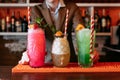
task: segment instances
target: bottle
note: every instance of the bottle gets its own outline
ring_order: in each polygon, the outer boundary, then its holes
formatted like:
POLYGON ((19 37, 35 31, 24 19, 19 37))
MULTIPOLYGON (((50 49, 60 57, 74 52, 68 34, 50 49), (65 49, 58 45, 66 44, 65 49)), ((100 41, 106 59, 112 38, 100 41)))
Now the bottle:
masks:
POLYGON ((9 13, 10 15, 9 10, 10 9, 7 9, 7 13, 6 20, 6 30, 7 32, 11 32, 11 30, 10 27, 11 29, 10 22, 10 18, 9 13))
POLYGON ((16 20, 15 24, 16 28, 16 32, 22 32, 21 24, 22 20, 21 16, 20 15, 20 11, 17 12, 18 18, 16 20))
POLYGON ((102 12, 102 14, 100 22, 101 28, 101 32, 105 32, 106 30, 107 25, 106 21, 107 23, 106 18, 105 9, 103 9, 102 12))
POLYGON ((100 17, 98 13, 98 10, 96 10, 94 16, 94 25, 96 32, 100 32, 100 17))
POLYGON ((16 32, 16 28, 15 23, 16 19, 15 16, 15 12, 13 10, 11 18, 11 32, 16 32))
POLYGON ((22 32, 27 32, 28 26, 28 24, 25 14, 24 17, 22 21, 21 28, 22 26, 22 32))
POLYGON ((5 23, 5 18, 2 18, 1 21, 1 30, 2 32, 6 32, 6 23, 5 25, 6 21, 5 23))
POLYGON ((17 12, 19 21, 22 22, 23 19, 22 18, 20 14, 20 11, 17 12))
POLYGON ((88 9, 86 9, 85 12, 84 20, 84 24, 86 28, 90 28, 90 15, 88 9))
POLYGON ((85 9, 81 10, 82 14, 81 13, 82 17, 83 22, 84 21, 85 13, 85 9))
POLYGON ((109 32, 110 32, 111 24, 111 18, 109 14, 109 11, 107 11, 106 19, 106 23, 107 27, 106 25, 106 31, 109 32))

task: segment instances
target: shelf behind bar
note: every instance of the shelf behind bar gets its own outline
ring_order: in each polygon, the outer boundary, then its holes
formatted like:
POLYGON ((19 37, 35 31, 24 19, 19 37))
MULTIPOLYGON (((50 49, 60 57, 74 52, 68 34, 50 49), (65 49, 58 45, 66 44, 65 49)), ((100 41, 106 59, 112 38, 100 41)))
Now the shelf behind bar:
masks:
MULTIPOLYGON (((97 7, 105 7, 103 6, 108 7, 120 7, 120 3, 76 3, 77 6, 84 7, 92 7, 90 6, 97 7)), ((29 4, 31 7, 42 3, 31 3, 29 4)))
POLYGON ((27 33, 28 32, 0 32, 0 36, 9 35, 25 35, 26 37, 27 33))
POLYGON ((77 6, 84 7, 92 7, 90 6, 97 7, 120 7, 120 3, 77 3, 76 2, 77 6))
POLYGON ((0 3, 0 7, 27 7, 29 5, 26 3, 0 3))
MULTIPOLYGON (((0 32, 0 36, 7 35, 25 35, 26 37, 27 33, 28 32, 0 32)), ((111 36, 111 33, 110 32, 106 32, 102 33, 98 32, 100 33, 96 33, 96 36, 111 36)), ((75 35, 75 33, 72 33, 72 35, 75 35)))
MULTIPOLYGON (((97 7, 105 7, 103 6, 108 7, 120 7, 120 3, 77 3, 76 2, 77 6, 84 7, 92 7, 90 6, 97 7)), ((24 7, 31 6, 31 7, 42 3, 0 3, 0 7, 24 7)))
POLYGON ((100 32, 96 33, 96 36, 109 36, 113 35, 109 32, 100 32))

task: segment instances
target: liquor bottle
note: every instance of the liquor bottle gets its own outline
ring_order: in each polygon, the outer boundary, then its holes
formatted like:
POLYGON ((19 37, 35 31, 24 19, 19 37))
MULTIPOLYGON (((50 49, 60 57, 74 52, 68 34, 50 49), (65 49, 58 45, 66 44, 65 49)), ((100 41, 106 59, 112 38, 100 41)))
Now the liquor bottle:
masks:
POLYGON ((83 22, 84 21, 85 13, 85 9, 81 10, 82 14, 81 12, 82 18, 83 22))
POLYGON ((24 17, 22 21, 21 28, 22 26, 22 32, 27 32, 28 26, 28 24, 25 14, 24 17))
POLYGON ((22 19, 20 15, 20 11, 17 12, 18 18, 17 18, 15 23, 16 29, 17 32, 22 32, 21 25, 22 19))
POLYGON ((5 18, 2 18, 1 21, 1 30, 2 32, 6 32, 6 23, 5 25, 6 21, 5 23, 5 18))
POLYGON ((106 18, 105 9, 103 9, 102 12, 102 14, 100 22, 101 28, 101 32, 105 32, 106 30, 107 23, 106 22, 106 18))
POLYGON ((98 10, 96 10, 94 16, 94 25, 96 32, 100 32, 100 17, 98 13, 98 10))
POLYGON ((20 11, 17 12, 18 16, 18 22, 19 20, 21 25, 23 19, 22 18, 20 14, 20 11))
POLYGON ((9 32, 10 32, 11 29, 9 28, 11 28, 10 23, 10 18, 9 13, 10 15, 9 10, 10 9, 7 9, 7 13, 6 20, 6 31, 9 32))
POLYGON ((16 32, 16 28, 15 23, 16 19, 15 16, 15 12, 13 10, 11 18, 11 32, 16 32))
POLYGON ((88 9, 86 9, 85 12, 84 20, 84 24, 86 28, 90 28, 90 17, 88 9))
POLYGON ((106 23, 107 27, 106 25, 106 31, 109 32, 110 32, 111 24, 111 18, 109 14, 109 11, 107 11, 106 19, 106 23))

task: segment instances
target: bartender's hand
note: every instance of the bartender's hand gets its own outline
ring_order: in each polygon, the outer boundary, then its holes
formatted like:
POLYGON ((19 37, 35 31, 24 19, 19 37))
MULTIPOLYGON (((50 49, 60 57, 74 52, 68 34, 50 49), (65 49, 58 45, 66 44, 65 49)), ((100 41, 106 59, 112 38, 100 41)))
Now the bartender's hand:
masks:
POLYGON ((27 52, 28 51, 26 51, 22 53, 22 57, 20 61, 17 63, 25 65, 29 63, 29 58, 27 52))

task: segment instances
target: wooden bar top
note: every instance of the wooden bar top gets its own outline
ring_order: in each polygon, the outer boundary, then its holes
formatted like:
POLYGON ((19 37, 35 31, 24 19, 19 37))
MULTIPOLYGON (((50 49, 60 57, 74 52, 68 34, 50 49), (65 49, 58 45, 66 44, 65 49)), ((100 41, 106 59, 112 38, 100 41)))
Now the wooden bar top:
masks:
POLYGON ((120 72, 120 62, 99 62, 95 64, 91 67, 89 68, 84 68, 80 67, 77 63, 69 63, 68 66, 62 68, 53 66, 53 64, 46 64, 43 66, 39 68, 33 68, 28 65, 21 65, 19 64, 12 68, 12 73, 23 73, 21 72, 28 73, 51 73, 49 72, 56 73, 57 72, 58 73, 73 72, 71 73, 76 72, 120 72))

